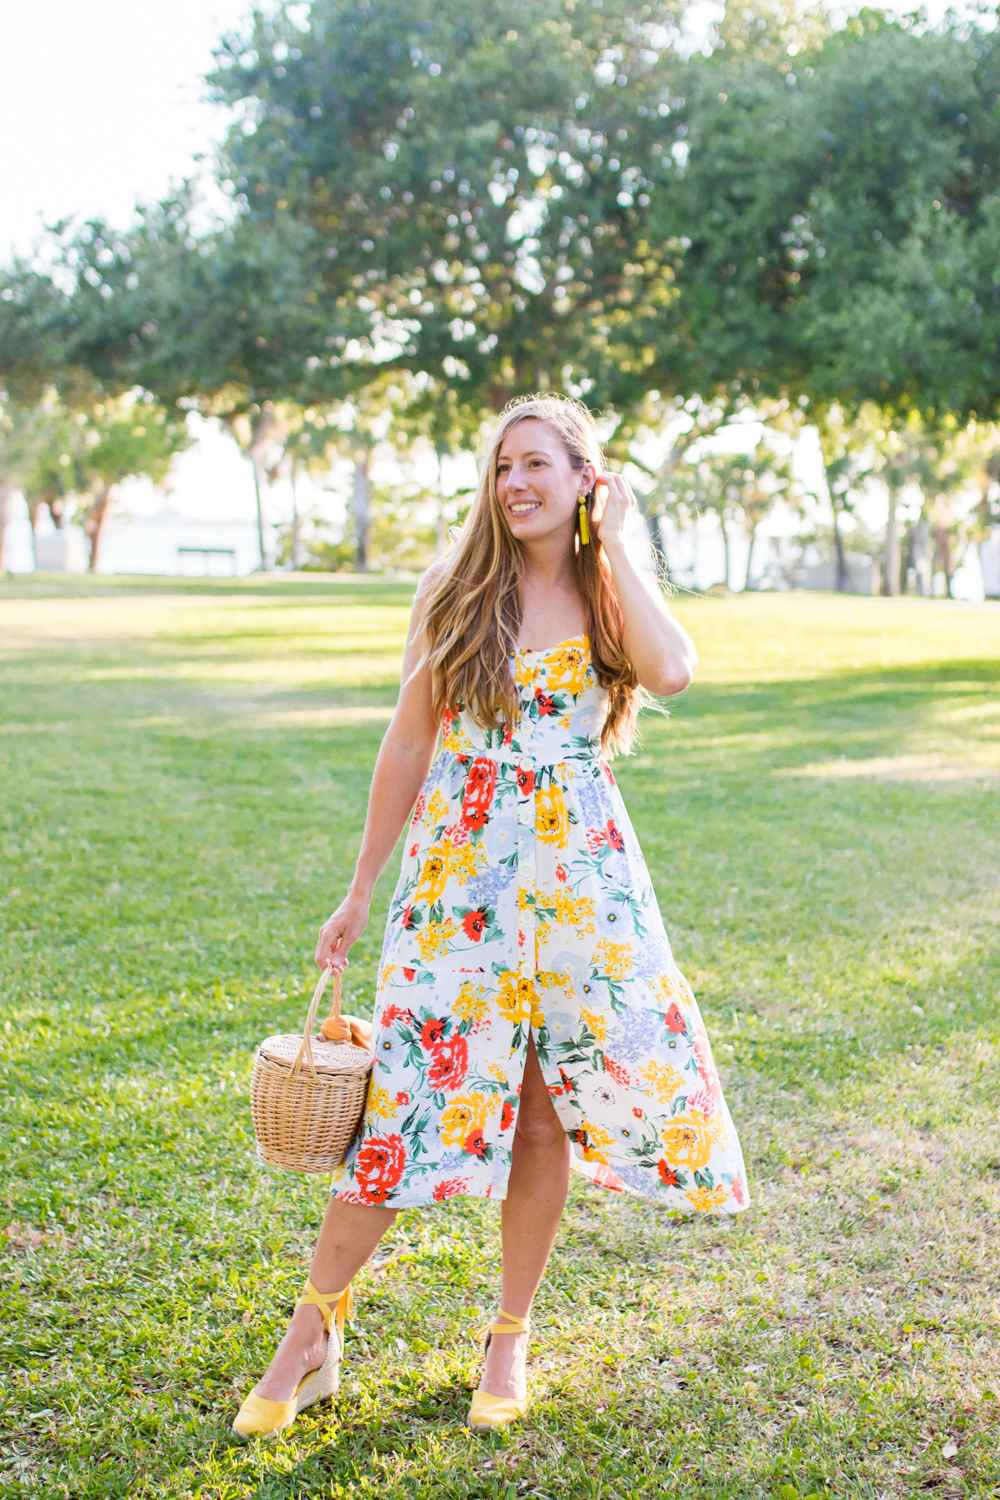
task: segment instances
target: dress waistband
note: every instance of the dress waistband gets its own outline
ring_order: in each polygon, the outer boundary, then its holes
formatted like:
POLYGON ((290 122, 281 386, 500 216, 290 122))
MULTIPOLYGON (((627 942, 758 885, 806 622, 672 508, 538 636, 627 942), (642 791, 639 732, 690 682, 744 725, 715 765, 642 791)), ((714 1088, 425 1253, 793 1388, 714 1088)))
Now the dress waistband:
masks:
POLYGON ((555 765, 570 761, 577 762, 588 762, 597 766, 601 764, 599 754, 588 751, 568 751, 564 753, 554 754, 547 752, 543 755, 537 755, 527 751, 515 751, 508 747, 497 749, 473 749, 458 751, 445 748, 444 752, 452 755, 458 760, 488 760, 500 765, 512 765, 525 770, 533 769, 537 766, 555 765))

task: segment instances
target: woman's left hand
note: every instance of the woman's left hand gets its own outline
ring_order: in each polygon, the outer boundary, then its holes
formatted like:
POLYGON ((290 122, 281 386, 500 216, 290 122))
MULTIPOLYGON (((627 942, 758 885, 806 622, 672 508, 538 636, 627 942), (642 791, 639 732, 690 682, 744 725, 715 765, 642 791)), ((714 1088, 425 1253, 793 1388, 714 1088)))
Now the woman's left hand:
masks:
POLYGON ((594 508, 594 529, 603 546, 607 548, 623 541, 625 532, 638 502, 629 483, 621 474, 608 473, 598 476, 595 482, 595 490, 604 489, 604 498, 599 510, 596 502, 594 508))

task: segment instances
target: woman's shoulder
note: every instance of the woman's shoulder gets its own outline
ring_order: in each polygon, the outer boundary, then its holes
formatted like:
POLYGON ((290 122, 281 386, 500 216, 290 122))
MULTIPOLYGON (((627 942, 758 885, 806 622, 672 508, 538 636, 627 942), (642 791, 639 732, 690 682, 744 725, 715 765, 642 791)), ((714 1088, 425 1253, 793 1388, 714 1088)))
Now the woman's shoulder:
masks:
POLYGON ((417 586, 415 597, 416 602, 423 603, 434 591, 447 575, 450 570, 448 557, 442 557, 435 560, 427 569, 422 576, 417 586))

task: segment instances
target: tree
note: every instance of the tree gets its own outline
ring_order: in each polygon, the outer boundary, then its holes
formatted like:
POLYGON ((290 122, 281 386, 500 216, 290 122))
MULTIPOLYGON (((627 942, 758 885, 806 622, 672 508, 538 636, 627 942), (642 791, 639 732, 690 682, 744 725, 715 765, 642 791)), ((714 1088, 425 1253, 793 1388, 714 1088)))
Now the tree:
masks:
POLYGON ((80 517, 89 545, 89 569, 97 570, 103 533, 117 486, 129 477, 146 477, 159 484, 165 479, 174 456, 188 446, 190 440, 185 423, 135 391, 120 398, 97 403, 80 420, 80 445, 71 460, 76 492, 81 498, 80 517))
MULTIPOLYGON (((739 407, 771 400, 837 402, 849 414, 863 404, 990 415, 999 400, 995 279, 1000 220, 991 174, 997 145, 998 44, 975 24, 933 30, 866 11, 833 31, 820 11, 754 0, 729 5, 708 57, 675 48, 680 2, 509 0, 478 10, 459 0, 315 0, 305 19, 299 6, 257 13, 244 31, 223 40, 211 86, 235 114, 219 167, 235 203, 232 221, 199 232, 189 192, 142 212, 126 234, 97 222, 60 231, 59 277, 14 266, 0 302, 0 332, 11 329, 10 378, 84 368, 108 395, 140 385, 167 405, 187 404, 236 428, 286 404, 329 409, 391 374, 448 393, 467 433, 515 392, 558 385, 615 414, 621 433, 655 390, 663 404, 739 407)), ((257 436, 244 441, 262 491, 257 436)))
POLYGON ((652 188, 645 232, 653 243, 674 245, 673 299, 653 338, 656 368, 673 366, 688 393, 731 383, 748 392, 802 394, 852 407, 866 400, 988 415, 1000 399, 1000 377, 994 355, 1000 329, 994 286, 1000 226, 994 175, 999 130, 994 103, 1000 84, 1000 43, 987 31, 956 23, 935 31, 866 11, 824 36, 820 28, 784 49, 766 41, 776 23, 778 43, 787 18, 767 16, 744 5, 730 7, 712 56, 692 59, 678 99, 669 100, 673 142, 664 142, 663 163, 652 188), (732 38, 747 14, 765 42, 736 46, 732 38))
POLYGON ((907 553, 902 572, 903 585, 912 567, 918 593, 931 594, 935 567, 943 573, 947 592, 951 596, 954 575, 970 544, 985 535, 981 505, 984 488, 988 491, 1000 446, 1000 434, 994 425, 972 422, 962 425, 949 413, 933 433, 933 448, 919 477, 924 500, 919 518, 909 529, 907 553))
POLYGON ((271 225, 287 217, 311 226, 324 245, 327 296, 340 307, 360 310, 369 326, 365 339, 335 334, 323 363, 396 362, 454 384, 495 408, 517 391, 584 376, 593 388, 640 388, 643 359, 627 329, 636 300, 653 316, 667 290, 657 250, 645 247, 650 270, 632 261, 646 183, 638 157, 648 157, 660 84, 677 7, 650 3, 639 14, 623 0, 579 7, 564 0, 506 0, 484 11, 457 0, 376 0, 362 8, 346 0, 316 0, 304 28, 287 12, 256 16, 250 33, 226 38, 213 82, 221 100, 239 108, 245 121, 229 135, 223 156, 243 216, 271 225))
POLYGON ((859 483, 877 474, 881 461, 878 443, 884 436, 884 418, 873 403, 865 403, 850 415, 838 402, 831 402, 809 413, 818 435, 833 526, 836 567, 836 590, 842 592, 847 589, 847 560, 842 520, 854 514, 859 483))

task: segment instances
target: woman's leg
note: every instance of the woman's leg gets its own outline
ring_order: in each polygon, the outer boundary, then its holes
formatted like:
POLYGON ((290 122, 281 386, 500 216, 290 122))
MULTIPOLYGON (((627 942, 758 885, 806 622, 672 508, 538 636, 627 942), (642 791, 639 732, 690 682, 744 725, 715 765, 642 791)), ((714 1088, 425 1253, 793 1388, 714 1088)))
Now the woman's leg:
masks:
MULTIPOLYGON (((318 1292, 338 1292, 346 1288, 369 1257, 396 1217, 397 1210, 381 1207, 350 1204, 330 1198, 312 1261, 310 1279, 318 1292)), ((302 1378, 324 1362, 328 1337, 319 1307, 308 1305, 296 1308, 286 1332, 256 1392, 267 1400, 285 1401, 290 1399, 302 1378)))
MULTIPOLYGON (((529 1039, 528 1053, 523 1077, 507 1193, 502 1205, 502 1309, 517 1317, 526 1317, 545 1270, 556 1237, 568 1187, 570 1167, 570 1141, 554 1110, 536 1055, 533 1039, 529 1039)), ((527 1334, 493 1334, 487 1354, 486 1366, 480 1388, 494 1396, 522 1399, 526 1395, 525 1366, 527 1334)))

